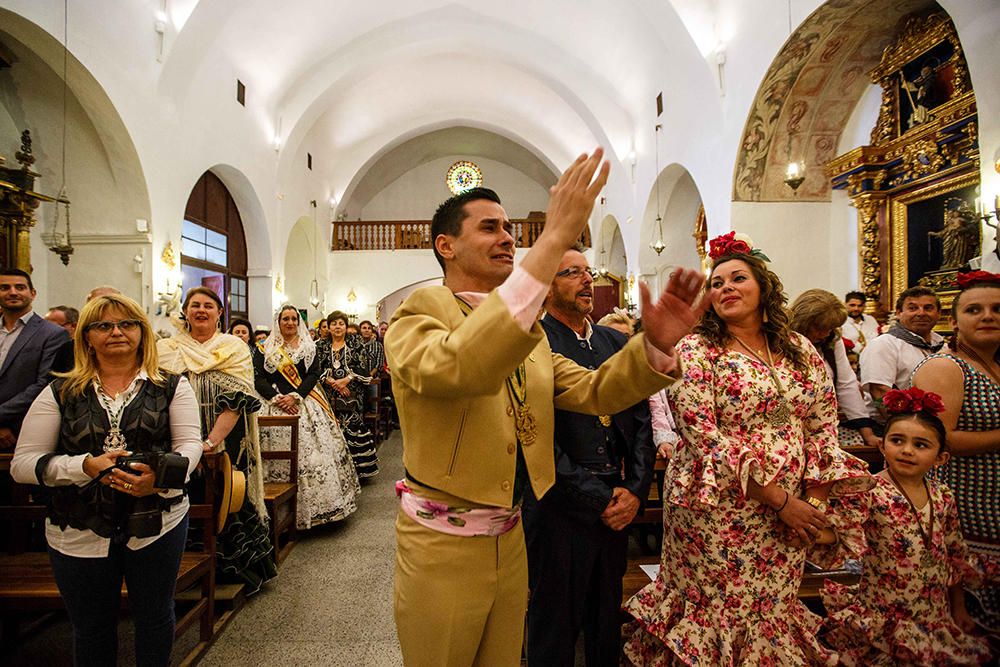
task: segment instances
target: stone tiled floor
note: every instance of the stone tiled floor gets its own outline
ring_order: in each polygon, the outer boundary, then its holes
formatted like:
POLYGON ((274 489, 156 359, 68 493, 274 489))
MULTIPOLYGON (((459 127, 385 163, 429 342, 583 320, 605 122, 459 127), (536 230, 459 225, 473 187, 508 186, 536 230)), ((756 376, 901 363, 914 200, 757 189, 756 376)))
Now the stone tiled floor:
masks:
POLYGON ((344 522, 307 531, 283 565, 276 580, 261 594, 251 599, 200 663, 207 666, 251 665, 300 665, 389 666, 402 664, 392 616, 392 579, 395 547, 393 526, 397 507, 393 485, 402 475, 400 434, 397 430, 379 449, 381 471, 378 477, 364 484, 358 511, 344 522))

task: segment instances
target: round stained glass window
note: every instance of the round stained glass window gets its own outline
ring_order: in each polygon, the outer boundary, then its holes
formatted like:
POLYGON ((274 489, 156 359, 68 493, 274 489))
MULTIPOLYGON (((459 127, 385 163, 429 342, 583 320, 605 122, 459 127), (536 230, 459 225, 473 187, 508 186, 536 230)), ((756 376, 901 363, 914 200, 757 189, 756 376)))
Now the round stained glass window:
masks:
POLYGON ((482 186, 483 180, 482 174, 478 166, 472 162, 463 160, 455 163, 450 167, 447 173, 446 182, 448 187, 453 194, 458 194, 469 189, 482 186))

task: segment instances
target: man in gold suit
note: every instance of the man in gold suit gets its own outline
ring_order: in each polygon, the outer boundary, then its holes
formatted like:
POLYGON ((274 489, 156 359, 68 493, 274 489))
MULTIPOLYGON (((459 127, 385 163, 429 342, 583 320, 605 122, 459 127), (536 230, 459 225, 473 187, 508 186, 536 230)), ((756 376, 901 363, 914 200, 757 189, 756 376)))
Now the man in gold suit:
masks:
POLYGON ((672 346, 690 329, 707 307, 710 295, 699 296, 705 279, 695 270, 677 270, 659 299, 651 304, 645 285, 641 286, 644 331, 594 372, 552 353, 536 317, 565 251, 573 246, 586 226, 596 197, 607 181, 608 167, 599 148, 592 155, 581 155, 552 187, 544 231, 515 270, 512 226, 495 192, 479 188, 454 196, 439 207, 432 221, 433 250, 444 271, 444 286, 419 289, 398 308, 386 335, 386 350, 403 433, 405 479, 396 484, 401 506, 396 520, 397 548, 393 610, 406 666, 519 665, 528 592, 524 536, 520 521, 520 502, 527 483, 540 499, 554 481, 553 425, 555 408, 598 415, 616 413, 670 384, 678 368, 672 346))

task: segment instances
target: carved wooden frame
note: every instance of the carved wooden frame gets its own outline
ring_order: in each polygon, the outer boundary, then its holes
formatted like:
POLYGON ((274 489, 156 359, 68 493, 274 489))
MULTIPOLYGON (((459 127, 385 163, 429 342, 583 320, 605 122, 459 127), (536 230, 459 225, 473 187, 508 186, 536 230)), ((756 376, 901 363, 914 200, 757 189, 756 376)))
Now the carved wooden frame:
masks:
MULTIPOLYGON (((933 198, 974 185, 978 185, 980 181, 978 170, 969 170, 959 174, 950 176, 932 183, 890 196, 888 209, 890 218, 889 231, 889 253, 890 263, 888 302, 890 307, 909 284, 908 268, 909 250, 907 242, 908 222, 908 207, 913 204, 933 198)), ((946 290, 948 285, 927 285, 937 291, 946 290)))

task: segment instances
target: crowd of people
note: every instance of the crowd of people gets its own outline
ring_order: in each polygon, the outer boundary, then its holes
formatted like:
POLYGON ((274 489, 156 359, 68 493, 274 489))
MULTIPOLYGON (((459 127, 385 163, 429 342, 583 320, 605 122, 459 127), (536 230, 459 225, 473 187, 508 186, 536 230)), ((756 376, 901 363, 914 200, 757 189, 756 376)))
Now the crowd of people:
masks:
POLYGON ((378 474, 376 445, 361 416, 367 388, 385 373, 382 346, 369 322, 364 340, 344 340, 346 316, 336 311, 327 319, 334 324, 330 340, 313 341, 294 306, 283 306, 276 315, 273 328, 254 342, 251 323, 235 318, 223 334, 224 306, 220 296, 206 286, 188 289, 174 335, 158 338, 141 306, 111 286, 93 289, 83 309, 55 306, 42 318, 32 309, 36 294, 28 272, 4 268, 0 272, 0 378, 0 449, 15 448, 10 470, 14 481, 46 487, 36 495, 48 504, 44 533, 54 572, 73 627, 75 664, 114 664, 117 651, 117 619, 122 579, 127 585, 137 633, 137 664, 168 665, 174 630, 173 594, 182 551, 197 545, 199 531, 188 532, 187 511, 191 502, 203 501, 204 485, 190 484, 204 452, 220 453, 246 478, 246 503, 224 517, 216 537, 217 582, 241 583, 247 596, 256 593, 277 573, 264 498, 264 481, 281 473, 262 465, 261 448, 286 448, 278 436, 258 428, 257 414, 299 415, 297 528, 302 529, 345 519, 356 510, 362 480, 378 474), (162 460, 183 462, 179 478, 166 488, 162 460), (339 361, 348 345, 354 356, 339 361))
POLYGON ((749 238, 730 233, 710 241, 710 273, 678 269, 655 299, 641 286, 642 321, 618 310, 593 323, 595 273, 574 245, 608 176, 601 151, 578 159, 553 188, 545 229, 516 269, 509 220, 495 192, 478 187, 446 200, 432 219, 433 251, 445 274, 444 285, 416 291, 399 307, 387 329, 334 312, 309 329, 297 307, 282 306, 266 332, 236 318, 222 334, 223 300, 204 286, 187 291, 177 334, 158 340, 138 303, 105 288, 78 311, 62 306, 34 315, 31 278, 18 270, 0 271, 0 447, 16 446, 11 469, 15 481, 46 486, 49 507, 45 533, 58 584, 70 614, 77 664, 113 662, 118 593, 124 577, 142 642, 140 664, 167 664, 173 630, 172 583, 187 537, 187 492, 162 484, 148 457, 179 453, 188 480, 204 452, 223 451, 248 478, 248 502, 228 519, 218 539, 219 573, 257 592, 276 573, 260 490, 276 472, 261 464, 261 449, 281 446, 281 436, 259 430, 256 414, 299 415, 298 527, 343 520, 356 510, 362 481, 379 473, 375 443, 362 415, 375 382, 390 366, 403 435, 404 479, 399 481, 393 611, 406 665, 515 665, 524 647, 529 665, 571 665, 581 631, 588 666, 619 664, 622 648, 630 664, 894 665, 987 664, 996 660, 1000 615, 1000 274, 959 272, 947 341, 934 331, 942 310, 938 294, 918 285, 898 295, 892 324, 884 328, 865 311, 865 294, 806 289, 789 305, 781 279, 749 238), (656 457, 665 461, 660 568, 654 580, 622 605, 628 527, 646 503, 656 457), (849 558, 861 562, 859 585, 825 583, 823 618, 798 598, 807 562, 834 568, 849 558), (871 468, 850 451, 881 451, 885 465, 871 468))

